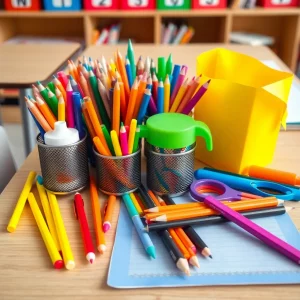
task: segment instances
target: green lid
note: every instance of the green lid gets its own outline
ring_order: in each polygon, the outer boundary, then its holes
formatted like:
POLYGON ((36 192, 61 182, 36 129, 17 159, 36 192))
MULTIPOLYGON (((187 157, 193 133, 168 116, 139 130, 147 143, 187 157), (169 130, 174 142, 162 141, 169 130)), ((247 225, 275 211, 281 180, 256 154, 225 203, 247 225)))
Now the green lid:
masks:
POLYGON ((196 136, 202 136, 205 140, 207 149, 211 151, 213 147, 212 140, 211 132, 207 125, 200 121, 196 121, 192 118, 184 114, 174 113, 164 113, 160 114, 157 114, 148 118, 146 125, 141 125, 140 137, 146 138, 147 142, 152 145, 157 147, 171 149, 176 149, 188 146, 196 142, 196 136))

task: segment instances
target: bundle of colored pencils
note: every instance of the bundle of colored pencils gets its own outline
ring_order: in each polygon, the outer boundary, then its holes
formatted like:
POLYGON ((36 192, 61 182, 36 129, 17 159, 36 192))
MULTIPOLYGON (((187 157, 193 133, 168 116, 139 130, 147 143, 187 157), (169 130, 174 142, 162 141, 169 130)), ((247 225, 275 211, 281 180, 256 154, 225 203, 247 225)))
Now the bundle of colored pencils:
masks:
POLYGON ((186 77, 188 66, 173 65, 171 54, 167 60, 163 57, 159 57, 157 71, 154 61, 148 57, 143 61, 141 56, 135 64, 133 45, 129 39, 126 57, 125 61, 118 50, 108 64, 103 55, 100 60, 93 60, 84 56, 82 60, 78 60, 77 67, 72 61, 68 61, 68 69, 69 75, 62 71, 53 76, 53 80, 45 87, 39 82, 33 88, 34 99, 30 97, 26 98, 27 105, 35 120, 42 134, 49 130, 53 129, 56 120, 66 120, 68 127, 78 128, 81 139, 88 132, 100 154, 107 155, 126 155, 136 151, 139 137, 139 127, 144 121, 146 116, 150 116, 154 114, 173 112, 189 114, 204 94, 209 86, 209 81, 201 85, 199 76, 190 80, 186 77))

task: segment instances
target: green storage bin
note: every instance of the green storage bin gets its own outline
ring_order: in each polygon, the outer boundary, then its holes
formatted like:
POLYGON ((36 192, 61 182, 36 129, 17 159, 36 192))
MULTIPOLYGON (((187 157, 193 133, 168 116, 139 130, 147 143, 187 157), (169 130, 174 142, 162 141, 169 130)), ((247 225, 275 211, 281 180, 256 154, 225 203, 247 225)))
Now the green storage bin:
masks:
POLYGON ((191 0, 157 0, 157 9, 160 10, 187 10, 191 8, 191 0))

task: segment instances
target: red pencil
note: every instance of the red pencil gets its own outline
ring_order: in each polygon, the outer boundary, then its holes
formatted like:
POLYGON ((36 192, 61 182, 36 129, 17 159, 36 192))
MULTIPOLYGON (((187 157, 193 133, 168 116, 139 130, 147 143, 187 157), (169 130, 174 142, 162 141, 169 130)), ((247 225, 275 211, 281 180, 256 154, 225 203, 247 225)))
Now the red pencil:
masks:
POLYGON ((76 192, 74 199, 74 208, 75 214, 78 220, 79 220, 82 237, 84 245, 85 255, 86 253, 86 259, 92 264, 95 259, 95 253, 89 228, 84 208, 84 203, 82 198, 80 194, 76 192))

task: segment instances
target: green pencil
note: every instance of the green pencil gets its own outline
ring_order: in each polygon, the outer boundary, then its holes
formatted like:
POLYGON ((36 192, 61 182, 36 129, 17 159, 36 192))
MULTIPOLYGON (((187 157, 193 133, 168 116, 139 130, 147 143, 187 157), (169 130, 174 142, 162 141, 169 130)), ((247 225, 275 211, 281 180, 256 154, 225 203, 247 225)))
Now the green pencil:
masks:
POLYGON ((169 75, 173 74, 172 73, 173 65, 172 54, 170 54, 167 61, 166 66, 166 73, 169 75))
POLYGON ((138 127, 136 129, 134 141, 133 148, 133 153, 137 151, 139 146, 140 129, 140 125, 138 125, 138 127))
POLYGON ((47 86, 51 91, 51 92, 55 94, 55 86, 53 82, 51 80, 47 85, 47 86))
MULTIPOLYGON (((56 105, 55 107, 55 99, 51 99, 50 100, 48 91, 52 92, 46 88, 38 81, 37 83, 37 87, 38 87, 40 93, 44 100, 52 111, 57 118, 58 115, 58 109, 56 105)), ((58 101, 57 104, 58 106, 58 101)))
POLYGON ((110 123, 109 118, 106 111, 103 101, 98 90, 98 86, 97 79, 94 74, 92 70, 90 70, 89 73, 89 80, 98 108, 102 121, 108 130, 110 130, 110 123))
POLYGON ((49 105, 50 108, 56 117, 58 117, 58 100, 55 94, 49 89, 48 91, 49 105))
POLYGON ((156 68, 155 63, 153 59, 151 59, 151 65, 150 70, 152 77, 154 73, 156 76, 156 68))
POLYGON ((158 60, 158 78, 159 80, 163 80, 164 82, 166 75, 166 62, 164 57, 159 57, 158 60))
POLYGON ((130 63, 131 70, 132 72, 132 76, 134 80, 136 77, 136 69, 134 56, 134 52, 131 40, 129 38, 128 42, 127 53, 127 57, 130 63))
POLYGON ((102 131, 103 133, 108 146, 113 157, 114 155, 115 157, 115 154, 112 142, 111 137, 105 125, 103 124, 101 125, 102 131))

